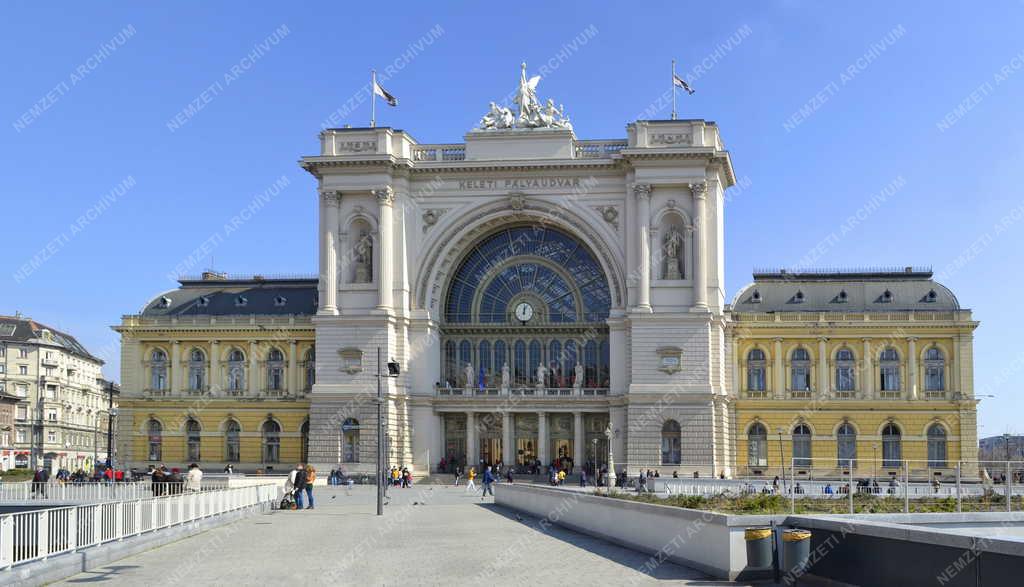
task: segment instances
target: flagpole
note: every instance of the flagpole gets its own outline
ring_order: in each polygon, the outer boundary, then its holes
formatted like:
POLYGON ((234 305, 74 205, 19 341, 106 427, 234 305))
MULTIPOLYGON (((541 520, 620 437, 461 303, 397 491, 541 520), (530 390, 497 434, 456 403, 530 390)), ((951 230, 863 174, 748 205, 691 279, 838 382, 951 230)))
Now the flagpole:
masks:
POLYGON ((672 120, 676 120, 677 116, 676 101, 676 94, 675 71, 675 61, 673 58, 672 63, 672 75, 671 79, 672 89, 672 120))
POLYGON ((375 129, 375 115, 376 93, 376 85, 375 70, 371 70, 371 116, 370 127, 375 129))

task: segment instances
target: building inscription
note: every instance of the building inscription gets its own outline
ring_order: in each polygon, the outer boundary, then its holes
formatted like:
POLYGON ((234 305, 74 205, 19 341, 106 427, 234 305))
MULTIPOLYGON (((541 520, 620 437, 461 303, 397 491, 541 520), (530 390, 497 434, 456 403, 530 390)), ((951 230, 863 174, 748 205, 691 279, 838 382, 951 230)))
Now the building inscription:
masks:
POLYGON ((580 184, 580 178, 556 177, 532 177, 526 178, 484 179, 478 179, 458 180, 457 185, 458 190, 484 190, 546 188, 578 188, 580 184))

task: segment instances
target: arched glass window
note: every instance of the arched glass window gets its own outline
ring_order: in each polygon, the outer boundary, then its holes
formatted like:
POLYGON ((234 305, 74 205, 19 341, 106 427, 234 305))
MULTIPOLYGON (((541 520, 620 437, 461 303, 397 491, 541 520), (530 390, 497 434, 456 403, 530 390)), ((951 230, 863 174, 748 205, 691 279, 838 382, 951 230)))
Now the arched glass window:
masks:
POLYGON ((280 461, 280 437, 281 427, 274 421, 269 419, 264 422, 262 429, 262 463, 276 463, 280 461))
POLYGON ((800 424, 795 427, 792 432, 792 449, 793 465, 796 467, 812 467, 812 437, 810 428, 804 424, 800 424))
POLYGON ((225 461, 231 463, 240 462, 240 440, 241 428, 238 422, 232 419, 228 421, 225 427, 225 461))
POLYGON ((229 354, 228 361, 228 389, 231 391, 241 391, 245 389, 245 357, 243 352, 237 349, 233 349, 229 354))
POLYGON ((791 359, 791 389, 794 391, 810 391, 810 375, 811 371, 810 356, 807 350, 801 347, 794 350, 791 359))
POLYGON ((567 340, 563 347, 563 361, 562 373, 567 387, 572 386, 575 378, 575 366, 578 360, 577 345, 574 340, 567 340))
MULTIPOLYGON (((472 346, 473 346, 471 342, 467 340, 462 340, 459 344, 459 369, 464 370, 467 365, 473 367, 472 346)), ((474 370, 474 375, 475 377, 476 370, 474 370)))
POLYGON ((882 435, 882 444, 883 462, 882 466, 886 468, 896 468, 901 466, 902 457, 901 442, 901 431, 897 425, 890 423, 883 428, 882 435))
MULTIPOLYGON (((508 361, 506 344, 503 340, 499 340, 494 343, 494 371, 496 374, 501 372, 504 366, 508 361)), ((500 376, 498 380, 500 384, 500 376)))
POLYGON ((855 373, 855 360, 853 352, 849 349, 844 348, 839 350, 836 354, 836 391, 854 391, 856 382, 855 373))
POLYGON ((583 386, 590 388, 597 387, 598 365, 598 351, 597 342, 592 339, 587 341, 584 348, 585 381, 583 386))
POLYGON ((304 364, 305 370, 305 381, 304 390, 309 391, 311 390, 316 381, 316 369, 315 350, 311 348, 306 352, 304 364))
POLYGON ((152 351, 150 360, 151 378, 151 389, 156 390, 167 390, 167 356, 165 352, 159 349, 152 351))
POLYGON ((517 340, 514 344, 514 363, 513 368, 514 372, 513 379, 514 383, 518 386, 524 386, 529 380, 529 376, 527 363, 526 344, 523 340, 517 340))
POLYGON ((541 355, 541 343, 537 340, 532 340, 529 344, 529 366, 528 364, 529 379, 531 383, 538 383, 536 375, 538 366, 541 365, 542 360, 541 355))
POLYGON ((927 438, 928 466, 932 468, 943 468, 947 467, 947 434, 945 428, 937 422, 928 427, 927 438))
POLYGON ((284 387, 284 357, 282 352, 275 348, 268 353, 267 362, 267 388, 270 390, 282 390, 284 387))
POLYGON ((205 355, 203 351, 199 349, 194 349, 190 352, 189 363, 189 389, 193 391, 201 391, 205 390, 206 382, 205 374, 206 364, 205 355))
POLYGON ((881 386, 881 391, 900 391, 900 371, 899 356, 897 351, 890 347, 882 351, 879 358, 881 386))
POLYGON ((360 430, 359 421, 354 418, 347 418, 342 425, 343 441, 343 458, 345 463, 358 463, 360 455, 359 446, 359 436, 360 430))
POLYGON ((663 423, 661 435, 661 465, 676 465, 681 464, 681 428, 679 424, 676 420, 670 419, 663 423))
POLYGON ((837 430, 837 461, 839 467, 855 467, 857 456, 857 434, 853 426, 847 422, 843 422, 837 430))
POLYGON ((486 380, 482 382, 485 387, 498 387, 492 383, 494 371, 492 365, 491 346, 489 341, 484 340, 479 343, 478 348, 478 353, 479 371, 482 372, 486 380))
POLYGON ((747 442, 748 440, 748 465, 753 466, 767 466, 767 459, 768 445, 767 430, 763 424, 759 423, 755 423, 749 428, 747 442))
POLYGON ((749 391, 766 391, 766 360, 765 353, 760 349, 755 348, 749 351, 747 357, 747 387, 749 391))
POLYGON ((446 384, 451 387, 457 387, 459 378, 459 369, 457 356, 456 345, 454 341, 449 340, 445 342, 444 359, 446 384))
POLYGON ((186 460, 193 462, 199 462, 201 459, 201 426, 195 419, 189 418, 185 425, 186 439, 186 460))
POLYGON ((562 349, 561 342, 557 340, 553 340, 549 345, 549 353, 547 366, 550 372, 549 376, 553 387, 563 388, 568 386, 564 380, 561 366, 562 360, 562 349))
POLYGON ((945 365, 944 356, 941 350, 935 346, 927 350, 925 354, 925 391, 945 391, 944 377, 945 365))
POLYGON ((148 461, 158 461, 162 460, 162 426, 158 420, 150 419, 147 423, 148 453, 148 461))

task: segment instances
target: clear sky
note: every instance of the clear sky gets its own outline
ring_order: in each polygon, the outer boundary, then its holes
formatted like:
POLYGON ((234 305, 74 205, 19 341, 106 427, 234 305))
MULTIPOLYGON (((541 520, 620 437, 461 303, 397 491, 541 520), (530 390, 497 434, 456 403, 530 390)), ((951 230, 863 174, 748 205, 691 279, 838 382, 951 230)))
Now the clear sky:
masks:
POLYGON ((564 104, 580 138, 619 138, 636 117, 668 118, 671 110, 658 101, 668 88, 671 58, 697 94, 679 97, 680 116, 717 121, 743 187, 732 191, 725 216, 728 296, 750 281, 751 268, 767 266, 832 267, 930 265, 981 323, 975 338, 976 388, 997 397, 981 401, 981 437, 1024 429, 1019 423, 1024 404, 1015 382, 1024 377, 1024 344, 1019 336, 1024 238, 1024 99, 1024 2, 789 2, 515 3, 107 3, 46 8, 35 2, 4 2, 0 43, 0 190, 3 243, 0 271, 0 313, 20 312, 72 333, 108 361, 105 374, 119 380, 117 336, 108 327, 175 284, 169 277, 182 267, 194 274, 209 266, 235 273, 308 274, 316 272, 316 183, 295 164, 299 156, 317 153, 321 125, 368 124, 369 102, 350 107, 374 67, 388 78, 383 85, 401 100, 398 108, 378 107, 378 124, 406 129, 422 142, 459 142, 493 101, 512 91, 523 59, 534 74, 547 64, 541 94, 564 104), (262 210, 240 223, 230 220, 263 193, 262 210), (205 241, 213 252, 188 260, 205 241))

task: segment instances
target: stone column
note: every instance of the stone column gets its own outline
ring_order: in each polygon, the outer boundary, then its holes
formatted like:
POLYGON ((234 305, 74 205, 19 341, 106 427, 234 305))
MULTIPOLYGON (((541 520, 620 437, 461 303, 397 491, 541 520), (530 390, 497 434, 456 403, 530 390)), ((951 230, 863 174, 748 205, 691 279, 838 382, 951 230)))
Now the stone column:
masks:
POLYGON ((178 340, 171 340, 171 367, 169 387, 172 393, 177 394, 183 390, 182 382, 183 376, 180 358, 180 345, 178 340))
POLYGON ((707 255, 707 244, 708 232, 706 226, 707 221, 706 200, 707 184, 703 182, 689 184, 693 196, 696 210, 695 215, 696 233, 694 238, 696 247, 695 256, 696 266, 693 273, 694 277, 694 305, 698 308, 708 308, 707 296, 708 278, 707 255))
POLYGON ((825 337, 818 337, 818 396, 822 398, 828 397, 831 390, 827 351, 826 344, 828 339, 825 337))
POLYGON ((220 391, 219 356, 219 346, 217 340, 212 340, 209 342, 210 346, 210 352, 209 359, 210 365, 208 386, 212 394, 220 391))
POLYGON ((503 432, 503 441, 502 460, 505 466, 509 466, 515 461, 514 440, 514 420, 513 415, 506 410, 503 414, 502 430, 503 432))
POLYGON ((478 467, 479 463, 479 456, 477 444, 477 433, 475 412, 471 411, 466 411, 466 458, 467 462, 465 470, 468 474, 469 467, 478 467))
POLYGON ((323 236, 323 270, 321 274, 321 278, 323 293, 318 314, 325 315, 338 315, 337 301, 338 281, 337 269, 338 265, 338 238, 340 194, 333 192, 325 192, 321 194, 326 210, 326 217, 323 236))
POLYGON ((643 310, 651 310, 650 296, 651 255, 650 246, 650 202, 651 186, 647 184, 635 184, 634 189, 634 194, 637 199, 639 251, 639 264, 637 269, 639 276, 636 308, 643 310))
POLYGON ((378 249, 379 260, 377 277, 379 289, 379 298, 378 309, 393 310, 393 262, 394 258, 393 245, 393 213, 394 191, 389 185, 373 191, 379 204, 378 249))
POLYGON ((541 461, 542 469, 550 464, 547 413, 542 411, 537 413, 538 421, 537 458, 541 461))
POLYGON ((581 470, 585 459, 585 449, 584 420, 582 412, 574 412, 574 445, 573 454, 574 470, 577 471, 581 470))
POLYGON ((297 341, 293 340, 289 340, 289 358, 287 378, 286 388, 289 395, 296 395, 299 390, 298 380, 297 376, 298 372, 297 363, 297 341))
POLYGON ((917 362, 916 337, 907 337, 908 346, 907 369, 908 377, 908 400, 914 400, 918 399, 918 375, 917 362))
POLYGON ((785 372, 782 347, 782 338, 775 338, 773 349, 773 377, 774 397, 777 399, 783 399, 785 395, 785 372))
POLYGON ((740 397, 742 393, 742 378, 740 366, 739 345, 739 341, 734 337, 731 344, 732 344, 732 390, 731 397, 740 397))
POLYGON ((871 338, 863 338, 863 363, 864 367, 862 375, 862 388, 865 399, 875 399, 874 386, 873 365, 871 347, 871 338))
POLYGON ((252 396, 256 396, 258 392, 259 366, 257 355, 257 341, 250 341, 249 346, 249 369, 247 385, 248 393, 252 396))

